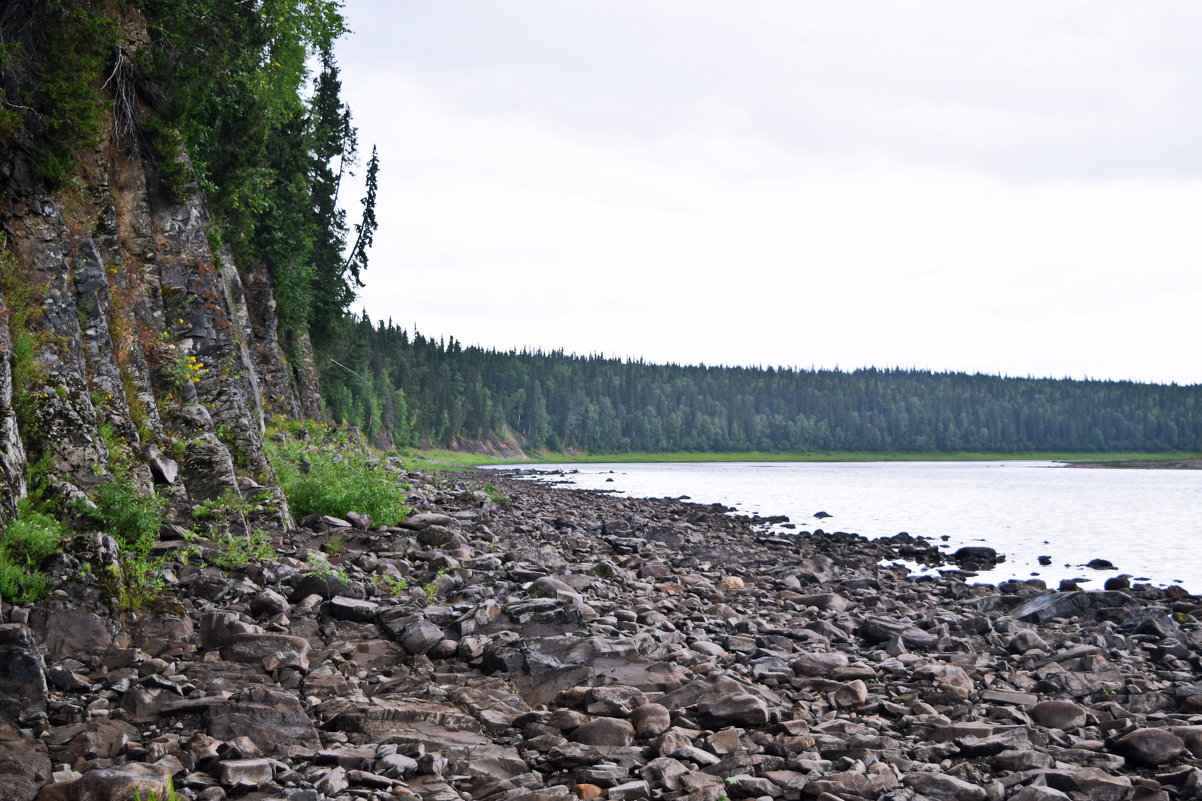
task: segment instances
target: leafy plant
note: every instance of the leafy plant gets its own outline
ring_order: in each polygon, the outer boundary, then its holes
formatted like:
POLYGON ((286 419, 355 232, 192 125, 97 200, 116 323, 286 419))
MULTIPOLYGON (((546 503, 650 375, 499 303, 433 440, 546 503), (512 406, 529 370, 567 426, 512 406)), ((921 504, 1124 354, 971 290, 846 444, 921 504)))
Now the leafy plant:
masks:
POLYGON ((98 0, 51 0, 31 5, 26 23, 20 26, 20 10, 15 19, 5 19, 4 68, 0 76, 0 94, 6 112, 0 123, 32 153, 40 172, 53 183, 64 184, 77 166, 76 156, 79 148, 92 146, 100 140, 103 115, 110 105, 96 88, 105 77, 119 38, 118 24, 98 0))
POLYGON ((159 334, 157 340, 157 355, 162 364, 162 368, 174 389, 178 391, 188 384, 199 383, 202 377, 208 374, 209 370, 196 356, 185 353, 176 343, 172 341, 170 332, 164 331, 159 334))
POLYGON ((239 568, 252 562, 272 560, 278 555, 269 536, 263 529, 254 529, 247 536, 227 531, 214 539, 218 549, 212 560, 215 564, 228 570, 239 568))
POLYGON ((494 502, 500 504, 508 504, 510 501, 510 497, 501 491, 492 482, 488 482, 483 485, 483 490, 488 497, 494 502))
POLYGON ((210 499, 194 505, 191 512, 193 519, 200 521, 211 520, 221 520, 226 517, 225 513, 234 513, 244 516, 249 516, 254 512, 257 503, 266 499, 268 494, 265 490, 250 497, 243 497, 236 489, 228 488, 217 498, 210 499))
POLYGON ((408 589, 408 583, 405 578, 382 574, 378 574, 375 578, 375 584, 382 590, 394 596, 398 596, 408 589))
POLYGON ((440 581, 447 575, 447 568, 440 568, 436 573, 431 581, 425 584, 422 588, 428 603, 433 603, 436 599, 440 581))
POLYGON ((111 565, 109 569, 113 594, 122 610, 134 612, 141 610, 160 597, 167 585, 162 576, 162 560, 148 560, 143 556, 135 554, 128 554, 123 556, 119 565, 111 565))
POLYGON ((331 564, 325 556, 316 552, 310 552, 307 558, 307 569, 304 575, 327 580, 336 580, 346 584, 350 581, 348 573, 344 570, 336 568, 331 564))
POLYGON ((332 449, 316 449, 304 450, 269 441, 267 451, 291 508, 299 517, 313 513, 340 517, 350 511, 368 515, 381 525, 395 525, 407 518, 412 509, 405 503, 404 491, 395 478, 365 454, 346 449, 336 452, 332 449))
POLYGON ((60 550, 60 543, 67 531, 63 525, 47 515, 32 510, 27 499, 20 504, 17 519, 8 525, 0 537, 0 596, 14 603, 26 603, 41 597, 47 590, 47 577, 38 568, 44 559, 60 550))
POLYGON ((96 509, 81 509, 93 517, 96 523, 117 539, 122 551, 145 556, 157 540, 163 522, 166 499, 151 493, 142 492, 125 466, 114 462, 112 480, 98 485, 93 496, 96 509))

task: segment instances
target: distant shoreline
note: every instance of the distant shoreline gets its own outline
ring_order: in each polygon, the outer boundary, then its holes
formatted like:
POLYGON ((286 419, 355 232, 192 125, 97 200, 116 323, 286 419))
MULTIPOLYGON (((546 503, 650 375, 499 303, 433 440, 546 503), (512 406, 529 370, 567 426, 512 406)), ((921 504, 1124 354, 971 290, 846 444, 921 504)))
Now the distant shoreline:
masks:
POLYGON ((1085 468, 1138 469, 1158 469, 1197 470, 1202 469, 1202 458, 1188 458, 1186 459, 1125 460, 1070 461, 1065 463, 1066 467, 1085 468))
POLYGON ((1202 469, 1202 454, 1176 452, 1148 453, 1119 452, 1106 454, 1077 452, 988 453, 966 452, 853 452, 841 451, 796 453, 762 452, 683 452, 661 453, 635 452, 613 453, 571 453, 538 451, 518 456, 489 455, 464 451, 414 449, 400 454, 439 464, 457 464, 468 466, 504 464, 652 463, 741 462, 887 462, 952 461, 1051 461, 1074 467, 1109 467, 1202 469))

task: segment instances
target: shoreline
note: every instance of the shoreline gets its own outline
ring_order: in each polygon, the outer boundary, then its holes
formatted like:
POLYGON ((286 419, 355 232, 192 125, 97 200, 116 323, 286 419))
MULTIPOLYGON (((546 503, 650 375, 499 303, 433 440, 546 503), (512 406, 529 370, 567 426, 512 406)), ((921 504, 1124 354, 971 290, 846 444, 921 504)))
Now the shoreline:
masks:
MULTIPOLYGON (((843 528, 838 520, 816 520, 795 508, 787 509, 788 517, 761 499, 750 505, 756 512, 748 512, 746 499, 731 491, 702 493, 700 501, 682 482, 638 489, 609 489, 623 484, 601 484, 579 477, 577 473, 604 476, 605 472, 623 472, 618 465, 599 465, 571 465, 540 464, 536 465, 486 466, 478 468, 495 475, 528 476, 530 480, 561 488, 609 494, 636 499, 643 497, 666 497, 700 503, 716 500, 731 506, 736 515, 749 515, 757 522, 772 523, 776 534, 788 537, 809 535, 808 529, 829 530, 833 527, 837 533, 861 538, 867 542, 888 541, 898 530, 907 529, 917 538, 933 544, 947 556, 946 564, 955 567, 951 554, 959 547, 980 548, 994 552, 990 563, 977 564, 969 581, 994 586, 1013 580, 1042 580, 1052 591, 1062 584, 1085 590, 1098 590, 1128 583, 1141 583, 1160 588, 1190 586, 1195 592, 1200 588, 1196 572, 1183 573, 1168 566, 1133 565, 1114 549, 1068 548, 1054 559, 1044 554, 1057 553, 1056 546, 1048 543, 1015 542, 999 532, 974 531, 965 535, 936 536, 947 528, 923 530, 902 524, 884 531, 876 530, 863 534, 855 527, 843 528), (638 491, 656 493, 644 496, 625 494, 638 491)), ((913 564, 908 566, 916 576, 932 568, 931 564, 913 564)), ((640 465, 630 464, 632 472, 640 465)))
POLYGON ((1148 453, 1119 452, 1111 454, 1054 451, 1021 453, 955 452, 819 452, 797 453, 747 452, 684 452, 662 453, 633 452, 604 454, 545 452, 514 458, 484 455, 466 451, 433 450, 411 452, 433 463, 459 466, 467 468, 500 465, 647 463, 740 462, 903 462, 956 461, 1054 461, 1074 465, 1108 465, 1118 463, 1135 466, 1182 462, 1202 464, 1202 456, 1178 452, 1148 453))
POLYGON ((1191 458, 1189 459, 1174 459, 1141 461, 1137 460, 1106 460, 1084 461, 1066 461, 1066 466, 1076 468, 1103 469, 1173 469, 1198 470, 1202 469, 1202 458, 1191 458))
POLYGON ((276 540, 274 556, 227 570, 207 561, 169 566, 169 603, 130 615, 97 603, 96 586, 67 564, 51 597, 30 606, 4 605, 0 656, 23 669, 0 676, 0 720, 7 760, 0 767, 0 794, 16 799, 84 797, 93 787, 173 780, 184 798, 418 798, 433 801, 573 801, 583 799, 698 801, 764 797, 786 801, 1141 801, 1191 799, 1201 777, 1202 699, 1196 680, 1202 661, 1202 599, 1177 588, 1134 587, 1124 592, 1051 592, 1032 580, 969 586, 966 571, 989 554, 972 548, 952 566, 932 543, 906 535, 877 540, 841 533, 783 537, 762 530, 766 519, 730 514, 730 507, 663 498, 631 498, 485 472, 406 475, 413 513, 397 528, 316 516, 276 540), (937 562, 947 570, 927 577, 879 563, 885 557, 937 562))

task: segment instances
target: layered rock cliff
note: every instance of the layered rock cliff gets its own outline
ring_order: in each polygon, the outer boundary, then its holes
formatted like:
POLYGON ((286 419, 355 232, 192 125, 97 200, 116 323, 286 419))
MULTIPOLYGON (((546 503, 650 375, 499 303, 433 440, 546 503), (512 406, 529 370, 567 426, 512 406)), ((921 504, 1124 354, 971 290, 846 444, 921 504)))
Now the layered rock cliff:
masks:
MULTIPOLYGON (((56 501, 79 500, 111 474, 114 458, 132 460, 132 471, 146 490, 155 483, 177 511, 249 485, 276 486, 261 442, 269 413, 299 414, 302 403, 279 341, 270 275, 262 265, 236 264, 228 249, 217 250, 204 197, 193 185, 182 200, 161 189, 156 170, 136 149, 123 147, 115 136, 104 136, 105 144, 79 160, 75 175, 55 189, 40 178, 31 160, 17 149, 0 164, 0 223, 5 237, 0 340, 0 516, 10 518, 32 482, 56 501)), ((277 525, 288 525, 287 506, 279 493, 271 517, 277 525)), ((317 412, 312 397, 307 412, 317 412)))

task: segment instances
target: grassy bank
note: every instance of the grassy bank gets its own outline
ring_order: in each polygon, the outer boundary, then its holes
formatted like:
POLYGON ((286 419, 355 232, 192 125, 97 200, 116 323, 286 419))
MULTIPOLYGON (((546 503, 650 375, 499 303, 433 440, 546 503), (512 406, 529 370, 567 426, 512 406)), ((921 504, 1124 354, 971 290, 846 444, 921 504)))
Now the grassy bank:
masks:
POLYGON ((1004 453, 882 452, 869 453, 840 451, 795 453, 740 452, 729 453, 702 453, 692 452, 658 453, 632 452, 595 454, 548 452, 535 452, 525 459, 500 458, 443 450, 409 451, 404 454, 407 464, 411 459, 419 468, 422 464, 472 466, 510 464, 641 463, 706 462, 868 462, 891 461, 1086 461, 1095 463, 1116 461, 1125 463, 1158 462, 1197 458, 1197 454, 1179 453, 1112 453, 1106 454, 1071 452, 1004 453))

